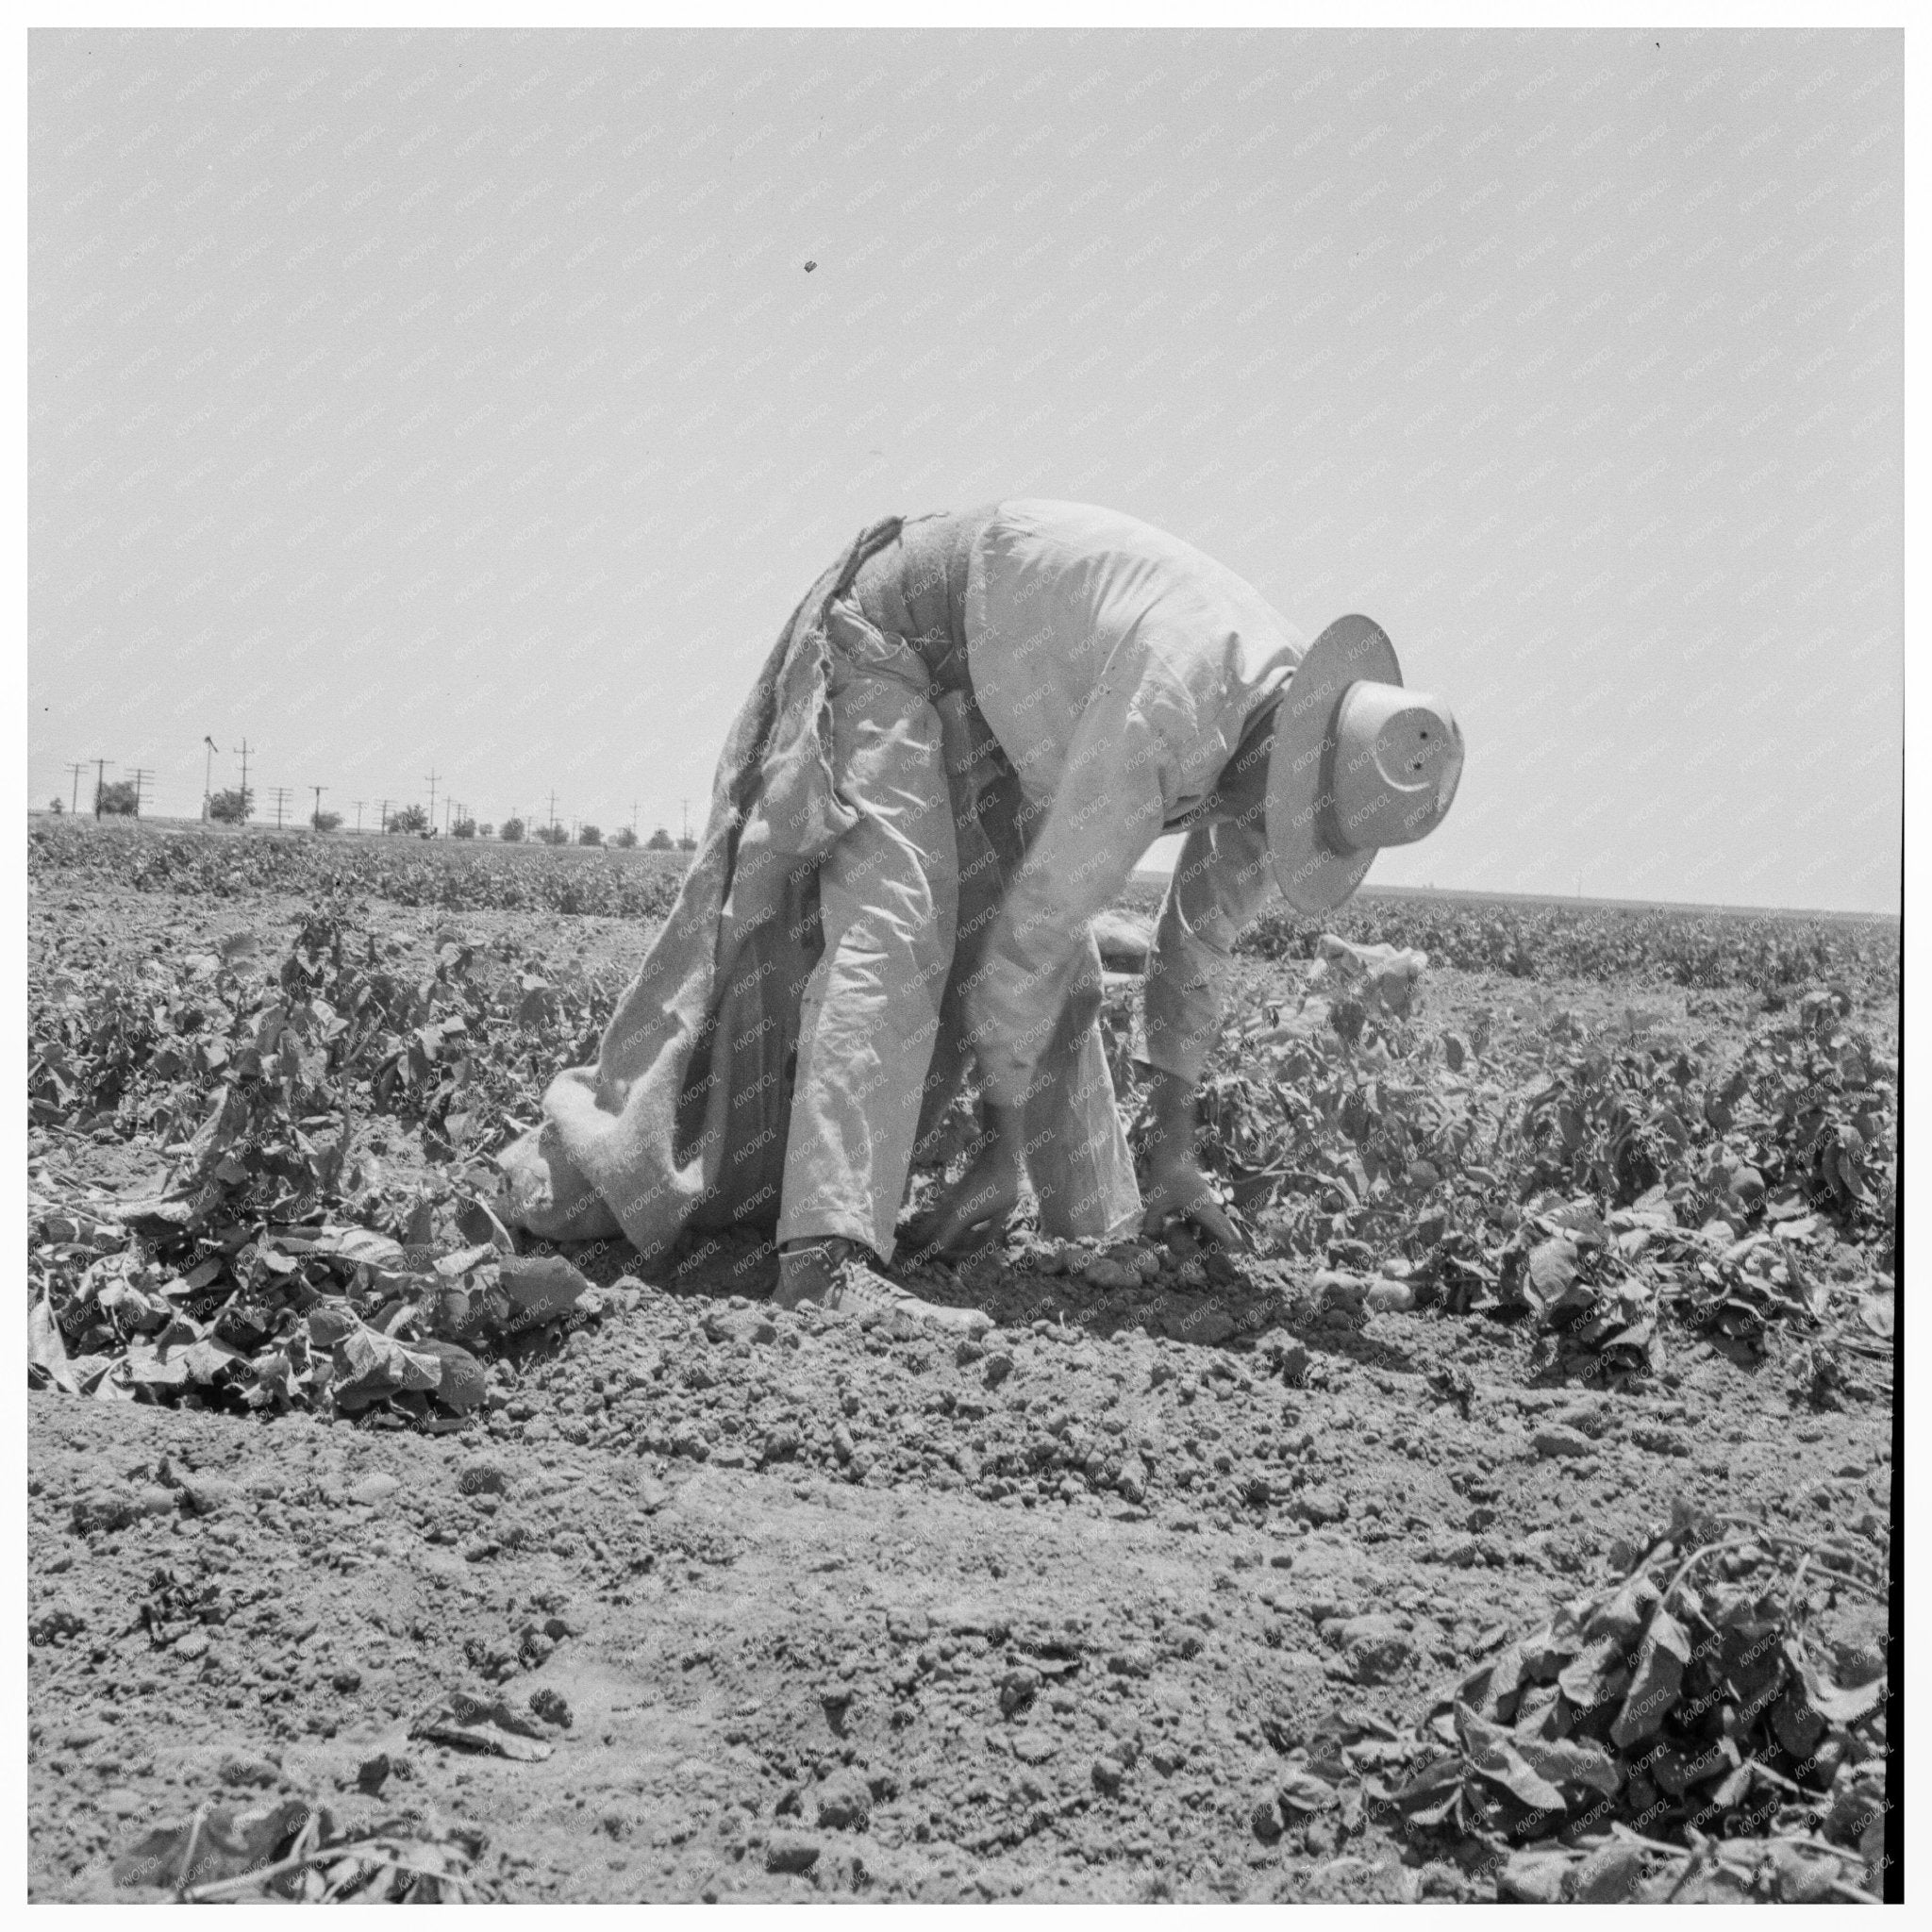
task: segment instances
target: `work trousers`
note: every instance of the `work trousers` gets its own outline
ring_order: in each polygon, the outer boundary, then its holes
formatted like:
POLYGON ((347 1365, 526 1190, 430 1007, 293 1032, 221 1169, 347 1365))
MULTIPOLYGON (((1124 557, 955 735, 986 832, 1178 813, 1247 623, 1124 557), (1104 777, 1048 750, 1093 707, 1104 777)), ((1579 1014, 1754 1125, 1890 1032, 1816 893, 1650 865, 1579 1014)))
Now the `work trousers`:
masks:
MULTIPOLYGON (((865 1244, 890 1261, 917 1141, 958 1086, 972 1056, 964 1017, 966 985, 991 935, 1005 884, 1023 858, 1026 825, 1036 823, 962 691, 941 691, 933 675, 943 640, 908 637, 885 626, 905 620, 891 554, 827 610, 832 760, 841 794, 861 816, 822 860, 818 884, 824 951, 804 990, 776 1240, 780 1242, 838 1235, 865 1244)), ((1121 1235, 1138 1224, 1140 1201, 1098 1024, 1104 978, 1092 941, 1051 1035, 1022 1113, 1026 1165, 1043 1232, 1069 1237, 1121 1235)))

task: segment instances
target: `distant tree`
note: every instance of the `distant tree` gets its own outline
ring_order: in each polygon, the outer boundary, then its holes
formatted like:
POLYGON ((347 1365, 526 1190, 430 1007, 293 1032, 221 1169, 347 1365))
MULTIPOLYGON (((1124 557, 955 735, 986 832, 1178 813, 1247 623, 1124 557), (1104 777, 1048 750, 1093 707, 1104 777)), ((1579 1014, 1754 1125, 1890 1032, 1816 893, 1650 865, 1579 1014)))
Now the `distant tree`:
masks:
POLYGON ((638 844, 637 835, 632 828, 625 825, 613 834, 609 841, 612 846, 622 849, 630 849, 638 844))
POLYGON ((486 840, 491 839, 495 833, 495 826, 489 823, 485 823, 476 827, 476 835, 479 839, 486 840))
POLYGON ((246 823, 254 813, 255 804, 253 789, 227 790, 214 793, 208 801, 208 817, 215 822, 240 825, 246 823))
POLYGON ((391 813, 386 829, 392 832, 426 834, 431 829, 427 812, 421 804, 412 804, 391 813))
POLYGON ((63 815, 66 810, 65 802, 57 796, 50 800, 49 809, 56 815, 63 815))
POLYGON ((525 841, 526 828, 523 820, 514 816, 505 821, 499 830, 498 836, 503 842, 516 843, 525 841))
POLYGON ((109 783, 103 781, 96 786, 95 809, 97 816, 138 816, 139 801, 137 788, 132 781, 109 783))
POLYGON ((587 824, 580 827, 577 841, 580 845, 597 847, 604 843, 604 836, 600 828, 594 824, 587 824))
POLYGON ((325 834, 333 832, 339 829, 342 822, 341 814, 325 810, 317 810, 311 813, 311 826, 316 832, 325 834))
POLYGON ((535 836, 540 841, 552 846, 566 845, 569 841, 568 828, 559 824, 551 824, 538 827, 535 836))
POLYGON ((654 832, 646 842, 645 850, 665 851, 674 849, 674 841, 666 828, 660 825, 654 832))
POLYGON ((451 836, 456 839, 474 840, 477 835, 476 822, 473 818, 467 816, 455 822, 451 827, 451 836))

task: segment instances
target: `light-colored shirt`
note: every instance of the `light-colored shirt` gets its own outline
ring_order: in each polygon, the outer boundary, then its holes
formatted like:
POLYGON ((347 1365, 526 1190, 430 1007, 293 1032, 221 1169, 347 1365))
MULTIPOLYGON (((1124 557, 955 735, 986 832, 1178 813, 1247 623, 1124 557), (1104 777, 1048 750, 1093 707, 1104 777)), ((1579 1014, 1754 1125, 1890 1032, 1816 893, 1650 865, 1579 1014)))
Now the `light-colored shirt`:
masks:
POLYGON ((1088 943, 1088 921, 1115 898, 1151 842, 1165 831, 1190 827, 1159 919, 1145 1003, 1151 1063, 1191 1080, 1198 1076, 1219 1016, 1219 976, 1239 928, 1261 908, 1273 887, 1262 826, 1214 821, 1210 794, 1255 713, 1279 694, 1307 649, 1305 639, 1239 576, 1193 547, 1133 518, 1091 506, 1031 499, 1003 501, 974 544, 968 582, 965 628, 976 704, 1017 771, 1037 826, 1023 867, 1008 891, 966 1006, 984 1078, 994 1100, 1016 1106, 1025 1094, 1088 943))

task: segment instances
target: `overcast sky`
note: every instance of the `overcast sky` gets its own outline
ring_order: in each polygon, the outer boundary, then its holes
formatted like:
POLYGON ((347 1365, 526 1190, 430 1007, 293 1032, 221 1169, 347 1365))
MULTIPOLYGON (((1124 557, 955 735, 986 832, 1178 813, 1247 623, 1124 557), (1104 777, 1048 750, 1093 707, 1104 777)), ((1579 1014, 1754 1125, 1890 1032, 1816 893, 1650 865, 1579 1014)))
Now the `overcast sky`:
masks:
POLYGON ((655 824, 701 814, 725 726, 792 605, 856 530, 877 517, 1038 494, 1103 503, 1173 530, 1241 572, 1307 634, 1357 608, 1390 630, 1410 683, 1452 699, 1470 748, 1456 811, 1426 844, 1382 856, 1372 881, 1874 910, 1897 904, 1901 753, 1901 39, 1896 33, 992 34, 272 33, 39 32, 30 47, 31 798, 71 795, 70 760, 149 768, 161 811, 197 811, 209 733, 217 785, 235 783, 245 736, 253 783, 341 810, 451 791, 475 812, 655 824))

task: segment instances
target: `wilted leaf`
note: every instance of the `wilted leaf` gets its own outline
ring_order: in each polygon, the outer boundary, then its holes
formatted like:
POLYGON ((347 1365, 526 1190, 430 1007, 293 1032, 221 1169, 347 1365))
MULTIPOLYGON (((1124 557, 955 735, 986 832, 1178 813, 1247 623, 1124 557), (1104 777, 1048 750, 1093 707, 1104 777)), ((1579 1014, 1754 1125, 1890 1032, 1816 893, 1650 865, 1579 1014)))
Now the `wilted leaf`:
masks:
POLYGON ((306 1319, 310 1339, 319 1347, 330 1347, 361 1325, 360 1319, 344 1301, 325 1301, 311 1307, 306 1319))
POLYGON ((359 1226, 330 1225, 317 1230, 308 1238, 315 1253, 341 1259, 378 1271, 401 1271, 405 1264, 402 1245, 391 1238, 359 1226))
POLYGON ((1443 1823, 1462 1794, 1464 1769, 1460 1756, 1441 1757, 1398 1790, 1392 1801, 1414 1824, 1426 1826, 1443 1823))
POLYGON ((1553 1905, 1562 1902, 1564 1887, 1576 1861, 1574 1854, 1557 1850, 1515 1851, 1504 1862, 1496 1880, 1499 1897, 1516 1902, 1553 1905))
POLYGON ((356 1407, 405 1391, 434 1391, 441 1382, 441 1363, 434 1357, 419 1353, 360 1323, 333 1344, 337 1404, 356 1407))
POLYGON ((270 1806, 237 1814, 225 1807, 207 1806, 185 1824, 158 1827, 113 1862, 112 1873, 116 1885, 181 1890, 241 1875, 274 1863, 316 1814, 307 1801, 291 1797, 270 1806))
POLYGON ((1612 1740, 1623 1750, 1659 1730, 1678 1697, 1685 1664, 1690 1659, 1691 1648, 1689 1636, 1668 1610, 1659 1608, 1653 1617, 1639 1648, 1631 1685, 1611 1731, 1612 1740))
POLYGON ((1629 1577, 1586 1622, 1586 1634, 1592 1638, 1607 1637, 1621 1643, 1635 1641, 1660 1601, 1657 1588, 1647 1574, 1640 1573, 1629 1577))
POLYGON ((1576 1280, 1578 1270, 1578 1251, 1575 1243, 1567 1238, 1552 1237, 1537 1243, 1529 1250, 1524 1276, 1531 1299, 1545 1307, 1556 1302, 1576 1280))
POLYGON ((454 1279, 495 1257, 498 1251, 491 1241, 485 1241, 475 1245, 439 1258, 434 1265, 436 1274, 447 1279, 454 1279))
POLYGON ((29 1305, 28 1362, 30 1372, 38 1370, 43 1379, 69 1393, 79 1392, 69 1360, 65 1344, 48 1299, 43 1295, 29 1305))
POLYGON ((463 1202, 457 1213, 457 1228, 471 1243, 488 1243, 503 1254, 514 1253, 514 1241, 497 1216, 485 1202, 472 1199, 463 1202))
POLYGON ((150 1343, 137 1342, 130 1346, 118 1366, 115 1378, 130 1388, 178 1389, 188 1385, 190 1376, 184 1350, 177 1348, 164 1353, 150 1343))
POLYGON ((1613 1758, 1599 1746, 1574 1738, 1553 1740, 1525 1736, 1520 1730, 1511 1736, 1516 1749, 1534 1771, 1555 1784, 1585 1787, 1611 1795, 1622 1786, 1622 1775, 1613 1758))
POLYGON ((409 1735, 523 1761, 541 1761, 552 1756, 553 1745, 544 1740, 541 1727, 501 1700, 486 1700, 458 1691, 431 1707, 412 1723, 409 1735))
POLYGON ((1887 1692, 1888 1679, 1883 1674, 1859 1687, 1842 1688, 1813 1663, 1796 1641, 1788 1640, 1785 1645, 1786 1656, 1800 1677, 1807 1703, 1811 1708, 1832 1724, 1848 1727, 1859 1723, 1880 1706, 1887 1692))
POLYGON ((475 1356, 455 1342, 431 1338, 413 1344, 414 1352, 435 1358, 441 1367, 436 1392, 438 1401, 456 1413, 468 1413, 482 1404, 489 1391, 484 1368, 475 1356))
POLYGON ((1536 1772, 1511 1743, 1500 1743, 1473 1760, 1479 1774, 1506 1790, 1525 1807, 1537 1811, 1557 1812, 1565 1808, 1560 1790, 1536 1772))
POLYGON ((1576 1868, 1569 1890, 1572 1900, 1579 1904, 1621 1904, 1633 1902, 1646 1867, 1646 1854, 1641 1847, 1625 1842, 1608 1844, 1590 1854, 1576 1868))
POLYGON ((1564 1696, 1577 1711, 1591 1711, 1619 1690, 1627 1679, 1624 1658, 1627 1639, 1614 1634, 1596 1637, 1564 1666, 1557 1681, 1564 1696))
POLYGON ((246 1357, 239 1350, 209 1336, 192 1342, 176 1353, 188 1381, 203 1386, 212 1384, 226 1371, 238 1364, 245 1364, 246 1357))
POLYGON ((1530 1809, 1556 1812, 1565 1808, 1560 1790, 1533 1769, 1519 1751, 1511 1736, 1465 1707, 1458 1707, 1457 1719, 1471 1764, 1482 1776, 1504 1790, 1530 1809))
POLYGON ((1336 1787, 1308 1772, 1291 1768, 1279 1774, 1278 1793, 1281 1803, 1302 1812, 1318 1813, 1334 1807, 1339 1799, 1336 1787))

